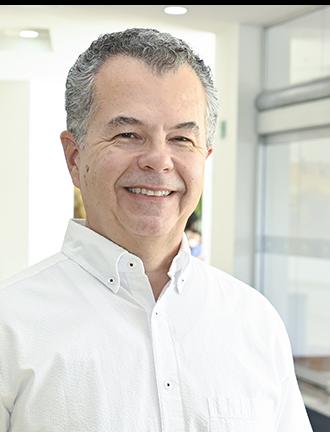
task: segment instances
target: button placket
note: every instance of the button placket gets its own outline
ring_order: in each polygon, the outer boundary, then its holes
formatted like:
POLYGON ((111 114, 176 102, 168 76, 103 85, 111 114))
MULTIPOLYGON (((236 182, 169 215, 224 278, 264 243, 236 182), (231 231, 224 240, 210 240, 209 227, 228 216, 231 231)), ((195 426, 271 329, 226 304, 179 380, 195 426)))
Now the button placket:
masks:
POLYGON ((158 394, 160 401, 160 407, 166 431, 175 430, 184 431, 184 418, 180 388, 178 384, 179 380, 176 356, 169 325, 168 325, 166 313, 158 308, 153 310, 151 320, 152 338, 152 342, 154 354, 155 368, 158 386, 158 394))
POLYGON ((164 386, 166 390, 172 390, 174 386, 173 382, 169 380, 165 380, 164 382, 164 386))

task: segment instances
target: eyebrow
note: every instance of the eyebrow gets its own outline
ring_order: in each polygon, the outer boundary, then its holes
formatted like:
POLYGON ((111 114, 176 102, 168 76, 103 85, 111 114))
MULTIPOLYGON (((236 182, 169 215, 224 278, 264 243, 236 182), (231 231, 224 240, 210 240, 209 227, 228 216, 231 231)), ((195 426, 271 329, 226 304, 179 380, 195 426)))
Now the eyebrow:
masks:
POLYGON ((196 122, 192 121, 188 121, 190 122, 186 122, 178 124, 173 128, 176 129, 185 129, 192 130, 197 136, 199 133, 199 131, 200 129, 196 122))
MULTIPOLYGON (((117 116, 110 120, 107 124, 107 126, 112 127, 117 127, 123 125, 143 125, 144 123, 140 120, 137 119, 133 117, 121 116, 117 116)), ((186 122, 180 123, 174 126, 173 129, 182 129, 191 130, 197 135, 199 135, 199 131, 200 129, 196 122, 194 121, 190 121, 186 122)))
POLYGON ((113 127, 117 127, 121 125, 140 125, 144 124, 139 120, 133 117, 119 116, 117 116, 109 121, 107 124, 107 126, 113 127))

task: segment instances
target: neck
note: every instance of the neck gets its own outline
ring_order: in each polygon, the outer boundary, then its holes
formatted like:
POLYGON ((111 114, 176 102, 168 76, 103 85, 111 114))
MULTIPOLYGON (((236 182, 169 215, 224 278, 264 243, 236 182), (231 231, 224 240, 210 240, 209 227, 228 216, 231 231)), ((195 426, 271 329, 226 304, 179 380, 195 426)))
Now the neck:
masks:
POLYGON ((149 280, 155 299, 157 300, 162 290, 169 279, 168 274, 171 264, 179 249, 182 238, 182 232, 175 236, 170 235, 158 237, 148 237, 130 238, 129 244, 120 243, 121 246, 140 258, 143 262, 144 268, 149 280))
POLYGON ((160 238, 147 239, 142 237, 139 241, 127 248, 129 251, 139 257, 143 262, 145 270, 152 288, 155 299, 157 300, 164 286, 169 281, 168 272, 174 257, 175 257, 178 252, 182 238, 181 236, 177 240, 171 242, 168 237, 164 239, 160 238))
POLYGON ((182 239, 182 232, 174 233, 176 234, 170 233, 164 236, 152 236, 154 237, 138 236, 134 237, 125 235, 123 236, 113 233, 102 232, 102 230, 95 229, 95 227, 87 222, 87 226, 140 258, 143 261, 145 272, 149 279, 155 299, 157 300, 164 286, 169 281, 168 272, 174 257, 177 255, 182 239))

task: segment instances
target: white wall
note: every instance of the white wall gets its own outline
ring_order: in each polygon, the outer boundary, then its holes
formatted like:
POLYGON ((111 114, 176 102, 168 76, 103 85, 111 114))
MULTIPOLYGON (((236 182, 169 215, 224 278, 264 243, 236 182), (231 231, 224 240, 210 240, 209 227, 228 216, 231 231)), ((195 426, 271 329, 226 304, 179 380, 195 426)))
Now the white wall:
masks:
POLYGON ((216 59, 217 81, 220 98, 220 122, 226 122, 226 135, 220 139, 220 132, 218 127, 216 148, 213 157, 212 213, 212 228, 211 263, 217 267, 232 273, 234 269, 235 207, 236 171, 237 114, 238 88, 237 90, 238 74, 239 30, 239 25, 223 27, 221 33, 217 35, 217 55, 216 59))
POLYGON ((30 97, 28 81, 0 81, 0 99, 1 139, 0 148, 1 156, 0 185, 1 208, 0 217, 0 279, 19 270, 27 265, 28 235, 28 180, 29 176, 28 157, 28 150, 27 146, 29 130, 29 101, 30 97))
POLYGON ((212 238, 211 263, 232 274, 250 284, 254 284, 254 256, 256 188, 257 148, 258 139, 255 126, 255 114, 254 101, 261 88, 261 71, 262 29, 248 26, 230 25, 222 27, 222 31, 217 36, 217 61, 216 65, 220 98, 220 124, 218 134, 218 147, 215 152, 213 164, 212 207, 212 238), (220 137, 221 122, 225 123, 225 136, 220 137))
POLYGON ((58 133, 65 129, 65 117, 63 108, 64 98, 64 80, 59 80, 55 77, 30 81, 31 97, 30 110, 29 161, 29 231, 28 264, 35 263, 59 250, 61 246, 68 219, 73 216, 73 192, 71 180, 67 168, 58 133))

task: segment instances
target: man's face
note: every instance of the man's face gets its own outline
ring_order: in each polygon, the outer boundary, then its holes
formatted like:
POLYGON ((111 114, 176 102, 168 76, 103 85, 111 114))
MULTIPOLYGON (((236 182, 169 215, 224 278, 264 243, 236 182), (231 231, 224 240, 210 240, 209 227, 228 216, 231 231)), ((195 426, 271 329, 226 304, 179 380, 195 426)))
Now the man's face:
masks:
POLYGON ((127 57, 116 57, 107 61, 102 67, 97 75, 94 105, 96 109, 89 124, 84 147, 77 150, 74 159, 75 166, 71 173, 74 182, 81 190, 87 216, 87 224, 95 231, 126 247, 135 242, 147 237, 152 238, 165 236, 169 238, 180 239, 187 219, 196 206, 201 195, 205 160, 210 152, 206 148, 206 102, 204 89, 194 71, 189 66, 182 66, 177 70, 160 75, 153 72, 141 61, 127 57))

